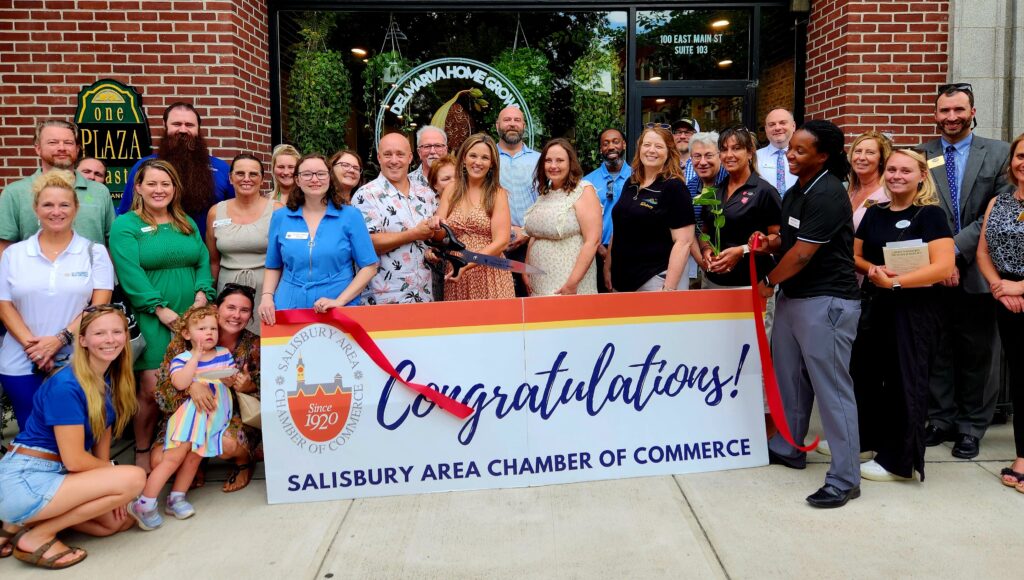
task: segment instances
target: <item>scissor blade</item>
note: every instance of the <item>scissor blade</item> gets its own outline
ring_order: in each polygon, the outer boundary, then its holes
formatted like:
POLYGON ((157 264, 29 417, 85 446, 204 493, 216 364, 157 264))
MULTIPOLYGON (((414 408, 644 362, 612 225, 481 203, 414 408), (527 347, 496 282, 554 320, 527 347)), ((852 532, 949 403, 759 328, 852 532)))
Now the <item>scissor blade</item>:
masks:
POLYGON ((493 256, 465 250, 461 250, 456 253, 462 256, 466 261, 475 263, 497 269, 509 271, 517 273, 538 274, 544 274, 545 271, 535 266, 518 261, 493 256))

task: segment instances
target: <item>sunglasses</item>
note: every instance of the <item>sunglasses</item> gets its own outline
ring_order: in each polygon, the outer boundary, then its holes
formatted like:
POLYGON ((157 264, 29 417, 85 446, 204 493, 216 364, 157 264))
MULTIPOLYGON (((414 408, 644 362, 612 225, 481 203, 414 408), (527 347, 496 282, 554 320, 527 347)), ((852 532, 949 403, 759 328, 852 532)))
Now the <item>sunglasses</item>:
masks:
POLYGON ((85 314, 97 312, 105 313, 110 312, 118 312, 125 313, 124 308, 118 304, 100 304, 96 305, 91 305, 86 307, 81 311, 85 314))
POLYGON ((659 128, 667 130, 671 130, 671 125, 663 123, 655 123, 651 122, 646 124, 645 127, 649 129, 654 128, 659 128))
POLYGON ((238 292, 244 295, 252 301, 254 301, 255 295, 255 289, 250 286, 233 283, 226 283, 221 293, 226 295, 230 293, 238 292))
POLYGON ((969 92, 973 94, 973 88, 971 84, 967 83, 952 83, 948 84, 943 84, 938 87, 938 93, 944 93, 948 91, 960 91, 969 92))
POLYGON ((607 187, 605 196, 608 201, 612 200, 614 196, 614 187, 615 181, 610 179, 606 183, 607 187))

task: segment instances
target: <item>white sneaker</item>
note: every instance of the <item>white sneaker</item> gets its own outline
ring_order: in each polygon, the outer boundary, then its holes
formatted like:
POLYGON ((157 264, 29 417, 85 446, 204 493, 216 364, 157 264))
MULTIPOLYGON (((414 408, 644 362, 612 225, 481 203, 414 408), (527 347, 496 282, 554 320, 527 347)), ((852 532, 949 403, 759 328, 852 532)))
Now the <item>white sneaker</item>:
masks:
POLYGON ((903 481, 909 481, 913 479, 908 477, 903 477, 887 471, 885 468, 872 459, 860 465, 860 473, 862 478, 874 481, 882 482, 903 481))
MULTIPOLYGON (((831 451, 829 446, 827 440, 820 440, 816 450, 820 454, 827 456, 832 456, 831 451)), ((859 454, 859 459, 861 463, 867 462, 872 460, 875 454, 873 451, 867 451, 859 454)))

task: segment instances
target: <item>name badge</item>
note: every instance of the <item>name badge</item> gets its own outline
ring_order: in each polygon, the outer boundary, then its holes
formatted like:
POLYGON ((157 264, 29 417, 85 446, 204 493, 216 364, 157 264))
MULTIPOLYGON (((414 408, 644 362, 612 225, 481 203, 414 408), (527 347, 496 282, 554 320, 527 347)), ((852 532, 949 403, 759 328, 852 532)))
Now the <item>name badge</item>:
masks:
POLYGON ((308 240, 309 236, 309 232, 286 232, 286 239, 293 240, 308 240))
POLYGON ((218 219, 213 222, 213 227, 216 228, 228 225, 230 225, 232 222, 230 218, 226 218, 222 219, 218 219))
POLYGON ((789 225, 793 227, 798 229, 800 226, 800 220, 794 217, 789 217, 788 222, 789 225))
POLYGON ((927 165, 929 169, 944 166, 945 164, 945 157, 940 155, 927 160, 927 165))
POLYGON ((141 232, 147 233, 150 232, 154 231, 156 228, 153 226, 148 226, 148 225, 141 228, 141 232))
POLYGON ((895 225, 896 228, 900 229, 904 229, 908 227, 912 223, 908 220, 899 220, 895 225))
POLYGON ((1024 222, 1024 211, 1023 211, 1017 216, 1016 221, 1020 222, 1024 222))

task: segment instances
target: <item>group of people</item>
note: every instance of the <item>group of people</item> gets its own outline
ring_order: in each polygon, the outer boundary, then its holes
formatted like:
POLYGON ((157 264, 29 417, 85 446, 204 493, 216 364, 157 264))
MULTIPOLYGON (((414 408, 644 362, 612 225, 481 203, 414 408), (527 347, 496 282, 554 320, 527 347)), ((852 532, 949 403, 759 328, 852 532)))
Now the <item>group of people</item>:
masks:
MULTIPOLYGON (((515 106, 498 113, 496 135, 472 134, 452 153, 443 128, 423 126, 412 142, 400 133, 385 134, 375 150, 381 174, 365 183, 363 159, 350 149, 327 156, 281 144, 271 154, 269 185, 259 156, 243 153, 226 163, 208 154, 198 110, 183 101, 167 107, 160 149, 134 166, 116 216, 100 161, 79 158, 77 126, 57 119, 39 123, 35 141, 41 169, 0 193, 0 314, 7 331, 0 346, 0 383, 12 402, 20 431, 0 465, 0 552, 45 567, 70 567, 85 558, 85 551, 60 544, 55 533, 68 527, 103 536, 137 525, 147 531, 162 525, 157 496, 174 479, 163 512, 183 520, 196 513, 185 494, 203 481, 202 459, 220 456, 233 466, 223 491, 237 491, 249 484, 260 449, 260 430, 243 422, 239 397, 259 397, 259 321, 272 326, 280 309, 310 308, 322 313, 343 306, 581 294, 751 287, 747 260, 754 259, 790 433, 802 441, 816 396, 827 441, 818 449, 833 456, 824 486, 806 499, 816 507, 837 507, 860 495, 861 477, 884 482, 924 477, 924 448, 954 439, 953 456, 974 458, 994 409, 989 348, 997 332, 1008 354, 1020 350, 1024 324, 1024 135, 1010 145, 973 135, 973 92, 968 84, 941 86, 934 111, 941 136, 917 149, 895 148, 886 136, 873 130, 855 138, 847 154, 843 131, 828 121, 808 121, 798 129, 789 110, 773 109, 764 121, 769 143, 759 150, 755 133, 741 126, 703 133, 695 119, 647 124, 637 137, 633 160, 626 163, 626 135, 612 127, 600 135, 601 165, 585 175, 571 141, 556 137, 536 151, 524 144, 525 117, 515 106), (527 263, 531 275, 473 264, 454 270, 437 247, 448 228, 470 251, 527 263), (110 465, 110 443, 132 419, 136 466, 110 465), (917 247, 920 260, 911 268, 886 256, 893 247, 917 247)), ((1018 460, 1003 471, 1002 482, 1024 493, 1024 419, 1014 416, 1018 460)), ((776 435, 769 439, 770 463, 802 469, 806 454, 776 435)), ((1009 356, 1017 408, 1024 407, 1020 357, 1009 356)))

